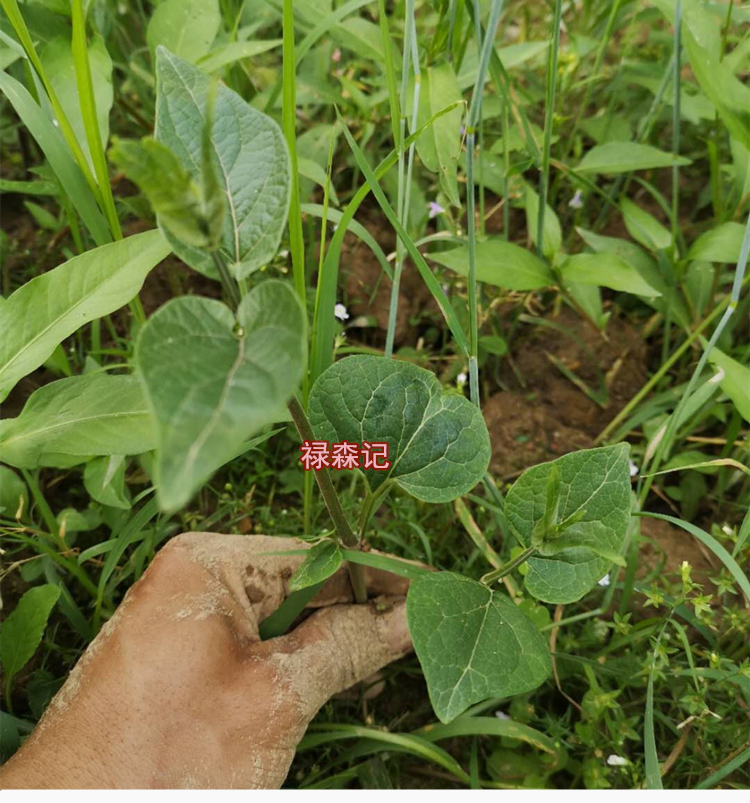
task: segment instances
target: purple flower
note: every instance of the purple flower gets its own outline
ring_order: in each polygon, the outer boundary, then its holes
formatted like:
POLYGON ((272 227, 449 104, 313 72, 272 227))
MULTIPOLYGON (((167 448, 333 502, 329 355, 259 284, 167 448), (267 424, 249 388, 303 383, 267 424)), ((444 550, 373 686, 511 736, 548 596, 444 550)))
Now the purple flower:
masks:
POLYGON ((445 213, 445 209, 437 202, 432 201, 428 203, 429 213, 429 219, 434 219, 437 215, 445 213))

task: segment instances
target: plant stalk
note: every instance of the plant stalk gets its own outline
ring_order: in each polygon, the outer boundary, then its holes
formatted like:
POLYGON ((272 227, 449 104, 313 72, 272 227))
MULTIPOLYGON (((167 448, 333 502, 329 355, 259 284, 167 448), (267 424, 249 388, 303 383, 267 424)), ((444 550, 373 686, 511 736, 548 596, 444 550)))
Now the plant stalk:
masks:
POLYGON ((481 578, 480 582, 486 585, 490 585, 496 581, 502 579, 516 568, 527 561, 537 551, 537 547, 533 546, 527 548, 516 557, 497 569, 488 573, 481 578))
POLYGON ((539 182, 539 197, 537 227, 537 253, 543 259, 544 247, 544 221, 548 194, 551 150, 551 144, 557 81, 558 59, 562 4, 562 0, 556 0, 552 37, 552 46, 548 59, 545 116, 545 125, 541 168, 539 182))
MULTIPOLYGON (((469 376, 471 400, 479 407, 480 401, 478 374, 478 307, 479 303, 476 270, 476 231, 474 163, 477 127, 480 121, 485 77, 494 49, 494 42, 500 15, 503 5, 503 0, 493 0, 487 27, 483 41, 479 40, 480 58, 476 80, 469 109, 467 131, 467 225, 469 262, 468 281, 469 321, 469 376)), ((475 36, 482 37, 477 7, 474 11, 475 36)))
MULTIPOLYGON (((334 525, 340 543, 346 548, 359 549, 359 540, 353 531, 343 510, 331 480, 329 471, 325 468, 315 471, 315 478, 334 525)), ((288 408, 301 439, 309 441, 314 440, 314 435, 309 421, 298 399, 294 395, 288 404, 288 408)), ((347 564, 356 602, 361 603, 367 601, 367 594, 363 572, 359 565, 351 563, 347 564)))
POLYGON ((225 261, 219 250, 212 250, 211 255, 220 278, 223 287, 229 299, 233 311, 237 310, 241 300, 238 286, 231 274, 225 261))
MULTIPOLYGON (((401 92, 402 105, 399 136, 395 145, 399 152, 398 168, 397 213, 404 230, 408 228, 411 183, 415 142, 410 143, 406 160, 403 145, 406 138, 406 120, 405 101, 408 89, 408 73, 410 60, 413 66, 414 86, 411 131, 416 131, 421 84, 421 78, 414 12, 414 0, 407 0, 405 11, 405 27, 403 51, 401 92)), ((405 255, 405 249, 402 241, 398 238, 396 246, 396 259, 392 287, 386 336, 385 357, 392 357, 399 300, 400 283, 405 255)))

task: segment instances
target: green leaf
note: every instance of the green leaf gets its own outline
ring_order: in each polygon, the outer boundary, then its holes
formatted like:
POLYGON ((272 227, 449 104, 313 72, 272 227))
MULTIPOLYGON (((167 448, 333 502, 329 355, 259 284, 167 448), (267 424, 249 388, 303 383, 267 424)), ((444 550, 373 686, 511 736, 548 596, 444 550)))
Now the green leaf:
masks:
POLYGON ((370 355, 345 358, 324 371, 314 384, 309 400, 308 413, 316 438, 329 441, 368 442, 388 442, 389 470, 368 469, 364 471, 373 492, 387 480, 392 480, 418 499, 433 502, 448 502, 471 490, 486 472, 490 456, 490 440, 481 412, 466 398, 454 392, 445 392, 436 376, 431 372, 408 363, 370 355))
MULTIPOLYGON (((75 205, 77 211, 97 244, 102 245, 112 240, 107 223, 81 170, 71 154, 59 129, 54 126, 46 114, 34 100, 22 84, 9 75, 0 72, 0 89, 11 104, 26 128, 38 143, 55 174, 75 205)), ((0 386, 0 400, 2 400, 2 390, 0 386)))
POLYGON ((149 48, 153 54, 159 46, 165 47, 178 56, 194 62, 208 53, 221 25, 221 14, 218 0, 163 0, 154 11, 149 21, 146 38, 149 48))
POLYGON ((42 465, 55 465, 55 456, 64 455, 76 458, 62 462, 70 466, 81 462, 92 455, 139 454, 155 448, 155 436, 151 419, 137 377, 100 374, 92 374, 62 379, 43 386, 32 394, 18 417, 0 421, 0 453, 4 462, 15 466, 31 468, 42 465))
POLYGON ((571 255, 563 264, 562 271, 564 278, 580 284, 592 285, 608 287, 614 290, 652 297, 662 295, 659 291, 648 284, 634 267, 624 260, 612 253, 586 254, 571 255))
POLYGON ((713 54, 700 45, 689 29, 683 29, 683 41, 693 73, 704 93, 712 103, 716 111, 732 137, 742 143, 746 148, 750 149, 750 89, 735 76, 725 61, 720 61, 717 54, 713 54))
POLYGON ((551 664, 547 642, 521 610, 508 598, 471 579, 448 572, 425 574, 411 583, 407 598, 407 614, 410 633, 427 682, 430 699, 436 714, 442 722, 448 723, 474 703, 492 697, 508 697, 529 691, 540 685, 550 674, 551 664))
POLYGON ((213 213, 200 186, 185 169, 169 147, 147 136, 140 141, 115 140, 109 156, 145 194, 158 217, 160 225, 180 242, 195 248, 208 248, 219 238, 223 223, 223 206, 213 213))
POLYGON ((170 253, 169 246, 158 231, 153 230, 93 249, 71 259, 62 265, 29 281, 13 293, 0 308, 0 401, 4 399, 20 379, 44 363, 50 356, 58 344, 86 323, 119 309, 137 295, 148 272, 170 253))
MULTIPOLYGON (((210 136, 214 168, 227 200, 220 250, 228 261, 234 277, 243 278, 268 262, 275 254, 285 228, 290 194, 290 172, 288 150, 281 130, 271 118, 248 105, 239 95, 221 84, 216 89, 213 120, 210 136)), ((171 149, 196 183, 201 181, 202 136, 206 122, 212 79, 188 62, 160 47, 156 50, 157 102, 155 137, 171 149)), ((167 237, 179 257, 196 270, 214 279, 218 276, 210 255, 179 240, 167 231, 167 237)))
POLYGON ((197 61, 197 65, 207 73, 215 72, 237 61, 241 61, 274 49, 282 44, 283 39, 275 39, 271 40, 258 40, 239 42, 233 42, 217 47, 197 61))
POLYGON ((2 624, 0 643, 0 660, 6 676, 6 689, 10 689, 14 677, 30 660, 41 642, 48 619, 60 594, 60 588, 56 585, 49 584, 31 588, 21 598, 16 607, 2 624))
MULTIPOLYGON (((526 290, 539 289, 554 284, 554 279, 549 268, 543 261, 527 250, 500 238, 488 238, 477 242, 476 249, 476 268, 478 280, 511 290, 526 290)), ((464 276, 468 276, 468 245, 463 245, 457 248, 427 255, 429 259, 447 267, 464 276)))
MULTIPOLYGON (((546 204, 544 222, 544 242, 542 252, 550 259, 562 247, 562 233, 559 220, 555 212, 550 206, 546 204)), ((539 196, 528 184, 525 188, 525 210, 527 222, 527 228, 531 236, 532 241, 536 246, 537 240, 539 205, 539 196)))
POLYGON ((29 494, 25 483, 14 471, 0 464, 0 516, 7 519, 18 519, 26 511, 29 494))
MULTIPOLYGON (((439 175, 441 187, 453 206, 460 206, 457 179, 458 158, 461 147, 461 123, 463 112, 462 106, 457 106, 454 110, 440 117, 419 136, 416 143, 416 148, 426 168, 430 171, 439 175)), ((417 126, 421 127, 439 111, 454 102, 462 100, 462 95, 452 68, 448 63, 430 67, 422 74, 417 121, 417 126)))
POLYGON ((646 303, 666 315, 668 306, 673 319, 686 329, 690 326, 690 318, 685 303, 677 293, 670 292, 670 288, 662 276, 655 260, 650 256, 639 246, 628 240, 600 235, 582 228, 577 228, 577 232, 592 250, 598 253, 611 253, 624 260, 637 270, 648 285, 659 291, 661 296, 645 297, 646 303))
POLYGON ((594 147, 589 150, 576 168, 576 172, 589 173, 595 173, 616 174, 648 169, 687 165, 691 164, 691 160, 681 156, 675 158, 673 154, 658 149, 649 145, 630 142, 609 142, 594 147))
POLYGON ((306 359, 304 311, 293 291, 282 282, 271 280, 261 283, 242 299, 236 318, 222 302, 200 297, 183 297, 172 300, 158 310, 144 326, 136 348, 136 359, 143 379, 147 398, 154 414, 158 440, 156 476, 161 509, 174 510, 186 503, 198 486, 235 453, 237 446, 265 425, 284 417, 283 408, 302 378, 306 359))
POLYGON ((709 355, 709 361, 723 371, 724 375, 720 383, 722 389, 730 398, 744 419, 750 423, 750 368, 738 362, 714 347, 709 355))
POLYGON ((310 548, 303 562, 289 582, 289 589, 293 592, 322 583, 335 573, 341 566, 343 558, 339 545, 335 541, 327 540, 319 543, 310 548))
POLYGON ((621 554, 630 515, 629 444, 618 445, 575 452, 527 470, 513 485, 506 498, 505 514, 509 524, 525 547, 530 545, 536 528, 543 519, 546 505, 548 479, 553 466, 560 471, 560 504, 558 512, 559 521, 563 522, 573 516, 582 517, 564 530, 566 549, 550 556, 533 556, 529 559, 525 583, 530 594, 543 602, 564 604, 578 600, 598 582, 611 567, 613 560, 601 556, 603 549, 609 554, 621 554))
POLYGON ((91 497, 105 506, 127 510, 131 508, 131 503, 125 483, 125 477, 126 459, 124 455, 109 455, 95 458, 87 463, 84 470, 84 486, 91 497))
POLYGON ((690 260, 701 260, 705 261, 735 264, 739 261, 740 253, 745 230, 745 226, 735 222, 728 222, 715 227, 701 235, 692 245, 686 257, 690 260))
MULTIPOLYGON (((74 133, 92 170, 94 166, 87 139, 85 125, 79 98, 79 91, 70 37, 56 37, 43 50, 40 55, 42 64, 74 133)), ((109 116, 113 103, 112 62, 101 36, 95 36, 88 45, 87 50, 90 63, 93 92, 96 104, 96 117, 102 145, 105 148, 109 135, 109 116)))
POLYGON ((668 249, 672 243, 672 234, 655 217, 625 197, 621 202, 621 210, 626 228, 633 238, 650 250, 654 251, 668 249))

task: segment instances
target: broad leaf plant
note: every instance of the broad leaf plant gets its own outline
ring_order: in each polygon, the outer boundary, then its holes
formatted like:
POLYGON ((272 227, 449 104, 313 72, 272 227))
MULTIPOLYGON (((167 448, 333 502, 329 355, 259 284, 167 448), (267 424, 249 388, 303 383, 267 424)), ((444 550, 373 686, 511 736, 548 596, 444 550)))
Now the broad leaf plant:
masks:
MULTIPOLYGON (((349 356, 330 365, 309 383, 307 313, 299 296, 287 282, 264 278, 258 270, 275 256, 287 223, 292 169, 283 132, 275 122, 193 64, 161 46, 156 49, 156 122, 154 138, 115 142, 109 155, 150 200, 159 228, 103 244, 30 281, 1 304, 0 400, 25 376, 47 361, 62 341, 86 323, 107 315, 135 299, 147 274, 172 251, 196 271, 221 282, 228 302, 193 296, 176 297, 164 305, 141 326, 131 373, 117 374, 96 370, 50 383, 33 393, 18 417, 0 421, 0 448, 4 463, 21 468, 84 466, 84 482, 92 494, 112 507, 130 506, 123 482, 126 456, 152 454, 148 464, 161 510, 181 509, 216 470, 242 452, 265 426, 291 417, 304 439, 388 443, 390 466, 386 471, 364 470, 366 492, 355 528, 350 527, 326 469, 314 473, 335 525, 335 534, 313 546, 292 581, 286 624, 319 586, 347 560, 357 595, 363 600, 360 560, 370 521, 387 494, 400 491, 432 504, 452 502, 487 479, 491 440, 478 404, 444 387, 431 371, 385 356, 349 356)), ((413 577, 407 601, 408 623, 436 715, 446 724, 484 698, 521 695, 540 685, 552 673, 548 641, 525 609, 505 592, 504 580, 516 566, 524 570, 527 595, 548 604, 579 600, 622 558, 630 520, 631 498, 627 444, 572 453, 524 472, 506 495, 504 510, 508 530, 518 541, 517 558, 476 580, 450 572, 420 570, 389 558, 388 567, 413 577)), ((419 119, 431 132, 417 143, 425 164, 443 164, 441 153, 455 146, 443 136, 458 107, 436 128, 428 125, 460 92, 439 68, 428 74, 419 119)), ((515 245, 480 242, 477 253, 479 278, 487 279, 483 259, 496 266, 507 260, 509 277, 523 274, 519 287, 543 286, 551 280, 545 263, 515 245)), ((447 195, 457 197, 455 166, 439 175, 447 195)), ((465 262, 456 250, 435 259, 457 268, 465 262)), ((583 282, 589 266, 581 259, 567 269, 583 282)), ((605 169, 590 154, 585 169, 605 169)), ((643 293, 658 293, 643 281, 643 293)), ((603 240, 593 248, 608 251, 603 240)))

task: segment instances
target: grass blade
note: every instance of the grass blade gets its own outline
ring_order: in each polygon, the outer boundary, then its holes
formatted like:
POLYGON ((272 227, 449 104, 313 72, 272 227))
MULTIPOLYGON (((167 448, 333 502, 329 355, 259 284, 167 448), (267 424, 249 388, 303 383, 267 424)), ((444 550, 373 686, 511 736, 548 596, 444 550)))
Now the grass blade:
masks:
POLYGON ((96 199, 79 166, 72 157, 58 131, 22 84, 6 73, 0 73, 0 89, 9 101, 21 120, 40 147, 61 184, 69 195, 76 209, 97 245, 103 245, 112 241, 108 225, 99 208, 96 199))
MULTIPOLYGON (((310 379, 311 383, 332 363, 333 357, 334 325, 334 310, 336 299, 339 263, 344 236, 359 207, 371 190, 370 184, 365 182, 355 194, 344 210, 340 222, 328 248, 323 267, 318 279, 313 326, 313 341, 310 366, 310 379)), ((441 117, 463 103, 463 101, 456 101, 442 109, 430 118, 427 122, 408 137, 403 146, 408 146, 418 138, 420 134, 441 117)), ((374 172, 376 179, 382 178, 398 161, 398 152, 394 149, 383 159, 374 172)))
POLYGON ((306 310, 306 286, 304 256, 304 244, 300 203, 297 150, 296 145, 296 69, 293 0, 284 0, 283 9, 283 77, 282 106, 282 127, 289 151, 291 170, 291 191, 289 215, 289 236, 295 289, 306 310))
POLYGON ((342 126, 344 134, 358 164, 381 208, 403 243, 444 316, 458 347, 464 354, 468 354, 468 344, 457 315, 444 291, 410 237, 401 224, 397 216, 390 205, 364 155, 342 119, 342 126))
POLYGON ((87 182, 99 206, 104 209, 103 200, 97 183, 90 169, 84 153, 71 126, 40 60, 16 0, 0 0, 1 5, 13 27, 25 51, 27 56, 43 85, 48 96, 64 138, 87 182))
POLYGON ((710 789, 717 785, 725 777, 741 767, 750 760, 750 746, 737 756, 728 762, 722 767, 696 786, 695 789, 710 789))
POLYGON ((99 129, 96 104, 93 88, 86 36, 84 11, 81 0, 73 0, 71 7, 72 19, 72 49, 80 107, 88 144, 95 170, 103 207, 110 229, 115 239, 122 239, 122 234, 110 185, 108 169, 99 129))
POLYGON ((439 765, 464 782, 469 783, 469 776, 449 754, 441 748, 437 747, 422 737, 411 734, 398 734, 360 726, 345 724, 328 723, 318 726, 312 725, 298 746, 300 752, 323 744, 344 739, 359 738, 371 739, 410 753, 439 765))
POLYGON ((539 181, 539 207, 537 225, 537 249, 541 259, 543 255, 544 231, 544 222, 548 193, 551 150, 551 144, 557 81, 562 0, 555 0, 555 7, 552 37, 552 46, 549 53, 547 69, 547 79, 545 109, 545 120, 541 170, 539 181))

